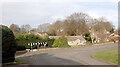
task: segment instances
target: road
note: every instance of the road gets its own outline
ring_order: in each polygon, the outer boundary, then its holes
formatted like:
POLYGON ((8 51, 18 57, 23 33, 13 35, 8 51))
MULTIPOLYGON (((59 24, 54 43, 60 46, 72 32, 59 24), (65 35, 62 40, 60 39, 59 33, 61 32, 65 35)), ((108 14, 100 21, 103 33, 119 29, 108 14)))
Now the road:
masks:
POLYGON ((17 59, 20 59, 28 61, 30 64, 31 65, 111 65, 113 64, 102 61, 96 59, 91 57, 91 54, 98 51, 106 50, 116 48, 118 47, 118 43, 112 43, 110 44, 100 45, 86 46, 88 47, 74 48, 63 49, 57 50, 53 50, 42 52, 37 53, 39 52, 32 52, 28 54, 17 57, 17 59))

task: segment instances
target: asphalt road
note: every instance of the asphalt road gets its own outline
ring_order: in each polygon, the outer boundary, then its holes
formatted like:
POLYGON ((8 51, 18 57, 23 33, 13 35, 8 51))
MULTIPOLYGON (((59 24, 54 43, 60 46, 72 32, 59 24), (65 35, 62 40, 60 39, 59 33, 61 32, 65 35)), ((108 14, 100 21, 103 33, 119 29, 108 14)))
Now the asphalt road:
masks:
POLYGON ((57 50, 53 50, 42 52, 32 52, 26 55, 23 55, 16 58, 19 59, 20 59, 28 61, 30 65, 113 65, 113 64, 102 61, 99 60, 91 57, 91 54, 98 51, 106 50, 114 48, 117 48, 118 47, 118 43, 113 43, 115 44, 111 43, 113 44, 98 45, 100 46, 97 45, 84 47, 78 48, 73 48, 63 49, 57 50))

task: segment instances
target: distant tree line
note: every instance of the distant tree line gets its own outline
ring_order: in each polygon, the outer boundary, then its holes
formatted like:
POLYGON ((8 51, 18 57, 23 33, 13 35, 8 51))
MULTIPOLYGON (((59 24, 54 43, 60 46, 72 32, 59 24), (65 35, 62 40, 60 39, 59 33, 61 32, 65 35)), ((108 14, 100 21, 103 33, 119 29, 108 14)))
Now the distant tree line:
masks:
POLYGON ((82 35, 83 36, 90 33, 90 31, 88 31, 92 29, 97 32, 102 32, 107 31, 111 33, 115 32, 114 31, 114 27, 111 22, 107 21, 106 19, 102 17, 97 19, 94 19, 87 14, 85 13, 73 13, 73 14, 67 17, 65 18, 67 19, 60 21, 61 20, 57 20, 54 24, 51 25, 49 30, 48 33, 52 35, 64 35, 73 36, 82 35))
POLYGON ((68 16, 63 20, 58 20, 53 23, 54 24, 46 23, 38 25, 38 28, 32 28, 29 24, 25 25, 23 25, 20 27, 16 24, 12 24, 10 27, 10 28, 13 32, 14 34, 21 33, 37 32, 45 32, 52 36, 61 35, 74 36, 81 35, 83 36, 90 33, 89 29, 90 30, 93 29, 94 31, 99 32, 110 31, 108 32, 113 33, 114 31, 114 27, 111 22, 107 21, 104 17, 98 18, 93 18, 86 13, 75 13, 71 14, 70 16, 68 16))

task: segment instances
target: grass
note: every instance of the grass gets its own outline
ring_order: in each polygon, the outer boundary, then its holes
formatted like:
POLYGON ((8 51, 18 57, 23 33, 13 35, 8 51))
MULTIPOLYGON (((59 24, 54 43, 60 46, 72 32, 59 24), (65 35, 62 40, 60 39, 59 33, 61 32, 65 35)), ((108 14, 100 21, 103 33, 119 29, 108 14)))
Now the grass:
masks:
POLYGON ((92 53, 92 57, 93 57, 103 60, 107 62, 113 63, 118 65, 118 48, 115 48, 113 49, 102 51, 97 52, 93 54, 92 53))
POLYGON ((3 63, 3 65, 15 64, 27 64, 27 61, 21 60, 17 60, 19 59, 15 60, 14 61, 14 62, 3 63))

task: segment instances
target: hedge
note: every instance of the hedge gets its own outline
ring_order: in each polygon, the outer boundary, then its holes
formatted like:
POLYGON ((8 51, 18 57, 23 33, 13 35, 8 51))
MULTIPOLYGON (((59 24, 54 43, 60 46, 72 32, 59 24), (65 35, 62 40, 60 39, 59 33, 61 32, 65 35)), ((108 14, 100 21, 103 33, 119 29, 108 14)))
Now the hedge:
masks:
POLYGON ((6 26, 0 25, 0 30, 2 30, 2 63, 11 62, 13 62, 15 59, 16 45, 17 47, 16 41, 15 41, 13 32, 6 26))
MULTIPOLYGON (((17 51, 22 50, 28 49, 32 48, 28 45, 28 43, 32 43, 43 42, 47 42, 48 43, 48 47, 51 47, 54 41, 54 39, 52 39, 48 38, 48 37, 44 39, 39 36, 40 35, 28 34, 19 34, 15 35, 15 38, 18 45, 17 47, 17 51)), ((38 48, 37 47, 36 45, 32 47, 34 49, 38 48)))

